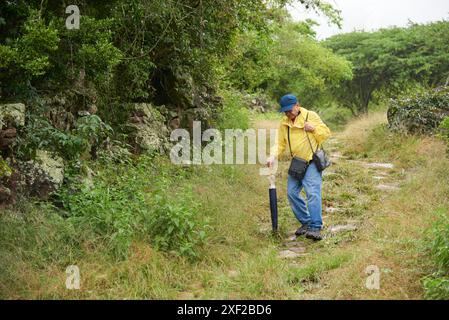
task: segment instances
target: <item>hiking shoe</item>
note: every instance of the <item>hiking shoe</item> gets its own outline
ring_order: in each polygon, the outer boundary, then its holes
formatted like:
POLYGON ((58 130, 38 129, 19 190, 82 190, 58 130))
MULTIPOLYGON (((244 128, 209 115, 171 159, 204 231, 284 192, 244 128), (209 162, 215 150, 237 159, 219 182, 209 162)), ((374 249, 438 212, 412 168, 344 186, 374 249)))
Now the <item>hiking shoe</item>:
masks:
POLYGON ((319 241, 323 239, 321 234, 320 230, 316 230, 310 229, 306 231, 306 238, 311 239, 317 241, 319 241))
POLYGON ((302 225, 295 233, 295 235, 299 237, 300 236, 302 236, 306 234, 308 230, 309 226, 307 225, 302 225))

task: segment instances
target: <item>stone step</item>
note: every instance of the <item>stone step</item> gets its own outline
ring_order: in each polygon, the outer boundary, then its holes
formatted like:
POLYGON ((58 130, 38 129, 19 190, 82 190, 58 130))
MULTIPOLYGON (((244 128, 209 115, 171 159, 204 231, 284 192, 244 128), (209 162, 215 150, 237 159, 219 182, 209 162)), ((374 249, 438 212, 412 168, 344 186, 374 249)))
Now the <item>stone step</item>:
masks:
POLYGON ((306 252, 306 248, 304 247, 289 247, 288 250, 298 254, 302 254, 306 252))
POLYGON ((323 209, 325 210, 324 211, 327 213, 332 213, 341 212, 345 209, 333 207, 327 207, 323 209))
POLYGON ((381 191, 391 192, 394 191, 400 190, 400 187, 398 185, 394 184, 380 184, 375 187, 375 188, 381 191))
POLYGON ((334 234, 340 233, 343 232, 353 231, 357 230, 357 226, 354 224, 348 224, 344 225, 338 225, 330 226, 327 230, 329 233, 334 234))
POLYGON ((302 255, 291 250, 284 250, 279 252, 278 257, 282 259, 293 259, 297 258, 301 256, 302 255))
POLYGON ((380 169, 394 169, 394 164, 390 163, 364 163, 363 166, 367 168, 380 169))

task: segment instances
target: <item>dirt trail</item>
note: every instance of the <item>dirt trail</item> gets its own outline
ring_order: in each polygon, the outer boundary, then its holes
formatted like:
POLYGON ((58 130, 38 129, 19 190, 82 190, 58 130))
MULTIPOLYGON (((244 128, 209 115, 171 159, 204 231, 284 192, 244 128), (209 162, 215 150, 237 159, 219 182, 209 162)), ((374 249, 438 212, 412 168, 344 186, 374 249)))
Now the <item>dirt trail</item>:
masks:
MULTIPOLYGON (((375 293, 363 291, 365 278, 364 269, 373 255, 376 255, 375 243, 370 239, 377 232, 374 220, 372 209, 381 205, 383 201, 400 190, 404 175, 393 163, 379 163, 369 159, 353 160, 343 154, 343 145, 340 134, 336 132, 324 145, 325 149, 329 154, 333 164, 323 174, 323 220, 324 224, 323 235, 323 241, 316 243, 303 237, 297 237, 293 234, 299 225, 293 215, 286 199, 286 172, 289 161, 288 156, 280 161, 277 177, 279 213, 285 217, 280 217, 282 239, 279 243, 278 250, 278 258, 286 261, 290 266, 297 267, 303 270, 315 268, 316 262, 321 260, 319 256, 331 256, 337 253, 350 254, 356 252, 365 252, 345 266, 336 266, 336 273, 359 272, 360 279, 354 280, 353 286, 358 286, 362 291, 352 293, 352 289, 347 289, 347 293, 341 294, 339 286, 345 287, 342 283, 319 276, 313 280, 310 287, 303 283, 308 288, 299 298, 309 298, 313 299, 327 297, 336 298, 340 297, 365 298, 377 297, 375 293)), ((256 128, 274 128, 278 127, 278 121, 266 121, 256 122, 256 128)), ((262 229, 269 230, 269 225, 263 224, 262 229)), ((331 266, 329 270, 335 268, 331 266)))

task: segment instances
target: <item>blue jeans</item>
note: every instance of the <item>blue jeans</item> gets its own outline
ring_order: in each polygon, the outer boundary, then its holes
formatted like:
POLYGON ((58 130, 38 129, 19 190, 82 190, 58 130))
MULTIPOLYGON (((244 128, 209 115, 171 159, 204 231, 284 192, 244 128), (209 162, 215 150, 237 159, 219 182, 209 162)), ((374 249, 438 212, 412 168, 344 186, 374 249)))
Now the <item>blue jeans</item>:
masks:
POLYGON ((302 225, 309 225, 310 229, 321 230, 323 224, 322 221, 322 199, 321 195, 322 187, 322 173, 318 171, 314 163, 310 164, 302 181, 297 180, 289 175, 288 180, 287 190, 289 202, 295 216, 302 225), (307 198, 307 207, 305 200, 300 194, 303 186, 305 190, 307 198))

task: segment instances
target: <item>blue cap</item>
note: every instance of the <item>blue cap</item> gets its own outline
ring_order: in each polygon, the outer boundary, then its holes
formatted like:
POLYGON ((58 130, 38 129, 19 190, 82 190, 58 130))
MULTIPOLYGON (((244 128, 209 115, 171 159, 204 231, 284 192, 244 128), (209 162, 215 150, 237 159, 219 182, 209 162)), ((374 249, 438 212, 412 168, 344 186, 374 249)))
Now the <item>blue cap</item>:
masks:
POLYGON ((280 104, 281 108, 280 108, 279 112, 283 113, 284 112, 291 111, 293 108, 298 102, 297 97, 291 94, 289 94, 284 96, 280 99, 280 104))

